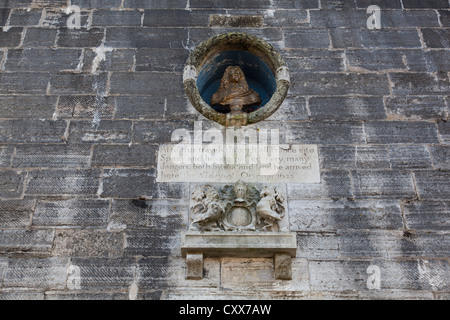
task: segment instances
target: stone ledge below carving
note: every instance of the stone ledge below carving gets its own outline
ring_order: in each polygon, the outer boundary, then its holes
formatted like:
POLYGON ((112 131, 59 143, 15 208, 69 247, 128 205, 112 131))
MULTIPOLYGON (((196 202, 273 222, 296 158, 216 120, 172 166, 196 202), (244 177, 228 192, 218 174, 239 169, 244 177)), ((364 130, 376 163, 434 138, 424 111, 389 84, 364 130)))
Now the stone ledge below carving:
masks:
POLYGON ((210 232, 187 231, 182 234, 181 252, 182 256, 186 258, 187 272, 185 277, 189 280, 199 280, 203 278, 203 259, 206 257, 244 257, 248 258, 261 257, 270 257, 274 259, 274 271, 275 279, 284 280, 292 280, 292 258, 296 256, 297 245, 295 233, 286 232, 210 232))
POLYGON ((182 234, 181 252, 183 257, 190 253, 201 253, 206 257, 246 257, 250 258, 257 257, 273 257, 278 253, 288 254, 292 257, 296 257, 297 246, 295 233, 287 232, 205 232, 187 231, 182 234))

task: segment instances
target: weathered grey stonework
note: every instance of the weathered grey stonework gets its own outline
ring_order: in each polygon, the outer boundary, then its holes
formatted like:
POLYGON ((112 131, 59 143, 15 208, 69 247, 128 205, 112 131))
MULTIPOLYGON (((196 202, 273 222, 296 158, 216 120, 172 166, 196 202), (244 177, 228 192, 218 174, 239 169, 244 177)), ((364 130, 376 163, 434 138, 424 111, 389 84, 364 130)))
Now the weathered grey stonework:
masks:
MULTIPOLYGON (((448 300, 450 267, 449 224, 450 73, 449 56, 450 3, 446 0, 421 1, 417 0, 173 0, 165 1, 143 0, 0 0, 0 299, 327 299, 401 299, 448 300), (170 144, 175 129, 193 129, 195 121, 202 121, 204 128, 214 127, 216 119, 208 120, 189 102, 183 86, 183 72, 189 56, 200 43, 218 35, 244 33, 263 39, 279 53, 290 72, 290 84, 275 99, 287 98, 273 115, 255 113, 258 122, 248 119, 252 130, 279 129, 287 145, 317 145, 321 182, 315 185, 292 180, 276 186, 286 195, 286 228, 295 234, 296 256, 291 259, 291 280, 285 280, 288 263, 281 257, 203 257, 203 268, 192 276, 203 280, 186 280, 186 259, 181 255, 182 232, 189 229, 190 196, 196 184, 189 182, 157 182, 159 146, 170 144), (381 29, 368 30, 368 6, 377 4, 381 11, 381 29), (67 29, 67 5, 80 6, 80 29, 67 29)), ((280 83, 287 83, 285 74, 280 74, 280 83)))

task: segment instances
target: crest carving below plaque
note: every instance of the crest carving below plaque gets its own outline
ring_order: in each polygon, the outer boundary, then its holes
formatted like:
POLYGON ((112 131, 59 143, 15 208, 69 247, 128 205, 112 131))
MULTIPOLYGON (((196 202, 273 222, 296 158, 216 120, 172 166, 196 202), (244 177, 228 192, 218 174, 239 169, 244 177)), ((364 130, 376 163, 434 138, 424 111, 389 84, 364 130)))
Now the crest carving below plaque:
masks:
POLYGON ((270 186, 266 186, 260 190, 239 180, 235 185, 227 185, 220 189, 220 191, 210 185, 202 186, 196 186, 192 194, 192 202, 190 213, 192 221, 188 230, 205 232, 210 231, 288 231, 280 228, 279 222, 285 217, 285 209, 284 205, 285 199, 284 195, 274 187, 270 186))

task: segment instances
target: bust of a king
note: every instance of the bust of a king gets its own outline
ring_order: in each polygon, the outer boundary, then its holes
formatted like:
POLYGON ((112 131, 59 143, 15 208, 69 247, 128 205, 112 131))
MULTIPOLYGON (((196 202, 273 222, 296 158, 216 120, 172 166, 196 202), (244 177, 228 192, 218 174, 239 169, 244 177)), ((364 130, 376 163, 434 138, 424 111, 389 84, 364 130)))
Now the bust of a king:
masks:
POLYGON ((217 92, 212 96, 211 105, 215 106, 219 105, 229 107, 231 114, 244 114, 243 108, 247 107, 256 106, 261 104, 261 98, 259 94, 253 90, 250 89, 242 69, 238 66, 230 66, 226 69, 221 82, 221 84, 217 92))

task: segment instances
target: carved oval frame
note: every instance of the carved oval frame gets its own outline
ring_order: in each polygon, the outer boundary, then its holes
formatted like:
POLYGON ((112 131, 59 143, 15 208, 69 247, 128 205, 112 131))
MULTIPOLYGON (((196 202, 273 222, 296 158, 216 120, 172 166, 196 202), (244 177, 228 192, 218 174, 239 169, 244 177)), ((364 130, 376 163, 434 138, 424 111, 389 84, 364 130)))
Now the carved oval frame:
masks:
POLYGON ((207 103, 202 98, 196 83, 198 75, 198 71, 209 61, 221 52, 235 50, 245 51, 254 54, 266 63, 272 71, 276 79, 276 90, 269 102, 259 109, 248 114, 247 119, 247 125, 256 123, 265 120, 277 111, 285 99, 287 95, 290 85, 290 77, 289 70, 282 56, 276 51, 274 47, 265 41, 255 36, 244 33, 228 33, 212 37, 198 45, 191 53, 186 63, 183 76, 183 81, 184 89, 190 101, 197 111, 207 118, 224 126, 228 126, 227 115, 217 112, 207 103))

